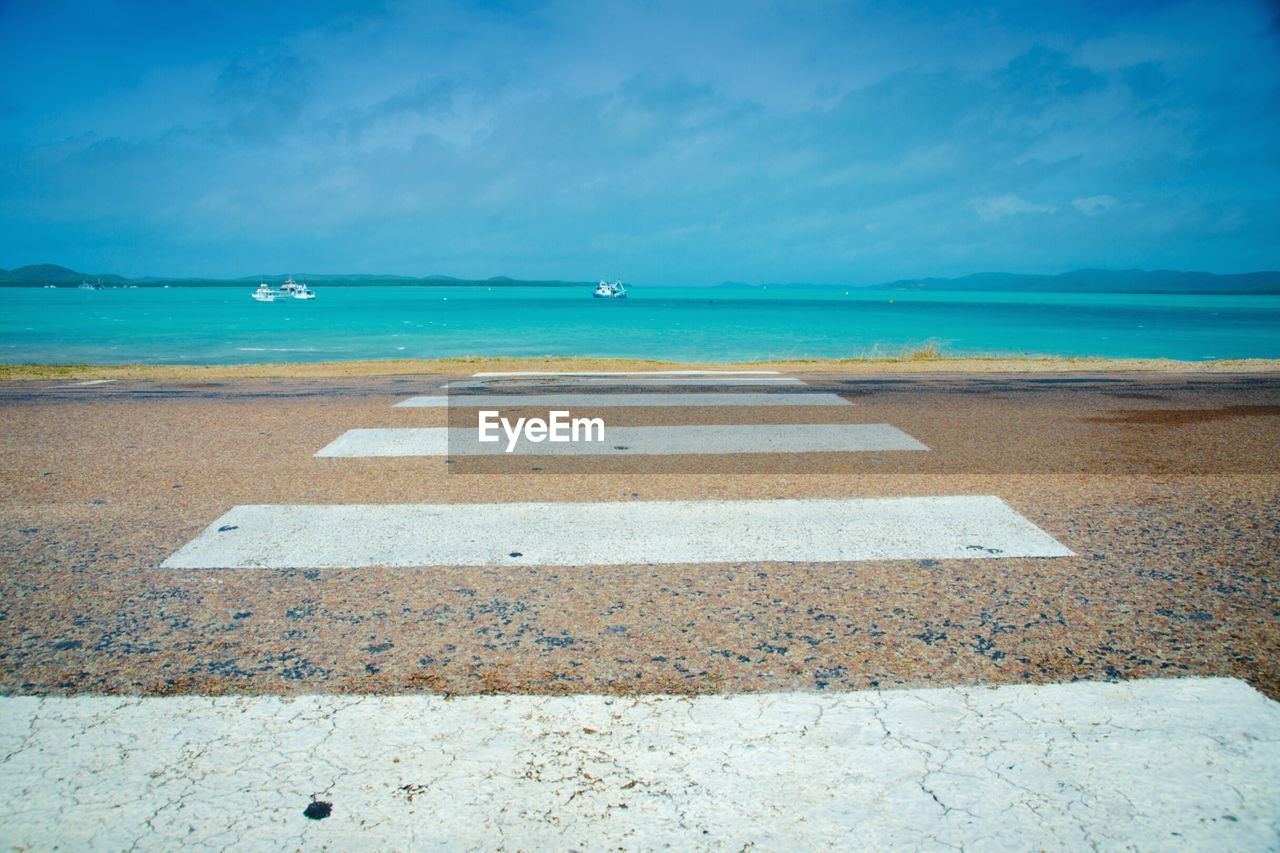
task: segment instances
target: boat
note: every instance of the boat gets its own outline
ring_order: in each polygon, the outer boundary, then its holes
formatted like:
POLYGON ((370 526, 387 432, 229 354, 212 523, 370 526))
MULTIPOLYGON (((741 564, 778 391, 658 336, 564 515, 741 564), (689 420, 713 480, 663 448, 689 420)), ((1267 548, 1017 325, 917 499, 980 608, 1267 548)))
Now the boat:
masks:
POLYGON ((45 284, 47 285, 43 285, 43 289, 57 289, 57 286, 52 284, 45 284))
POLYGON ((601 279, 593 293, 593 297, 598 298, 619 299, 623 299, 627 298, 627 293, 621 281, 617 280, 610 282, 601 279))
POLYGON ((78 289, 91 290, 103 290, 104 286, 100 281, 90 282, 85 279, 78 287, 78 289))
POLYGON ((304 283, 299 283, 290 277, 281 285, 280 292, 281 296, 292 296, 293 298, 306 300, 315 298, 315 293, 304 283))
POLYGON ((251 294, 253 299, 260 302, 274 302, 280 294, 278 291, 272 289, 264 282, 259 285, 258 289, 251 294))

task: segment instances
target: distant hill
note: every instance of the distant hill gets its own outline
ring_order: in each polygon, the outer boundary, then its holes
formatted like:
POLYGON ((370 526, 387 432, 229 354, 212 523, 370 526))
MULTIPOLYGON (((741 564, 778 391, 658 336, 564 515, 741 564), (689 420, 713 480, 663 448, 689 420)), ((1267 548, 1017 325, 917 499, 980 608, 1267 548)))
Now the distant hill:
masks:
POLYGON ((41 264, 20 267, 12 270, 0 270, 0 285, 19 286, 41 286, 47 284, 79 284, 84 281, 99 281, 104 284, 111 285, 127 284, 129 280, 117 275, 102 275, 81 273, 55 264, 41 264))
MULTIPOLYGON (((238 286, 264 281, 270 284, 280 284, 291 276, 286 274, 256 275, 229 279, 165 277, 148 276, 130 279, 119 275, 82 273, 56 264, 39 264, 8 270, 0 269, 0 287, 37 287, 47 285, 75 286, 85 281, 96 282, 109 286, 163 287, 197 287, 238 286)), ((420 277, 368 274, 315 274, 293 273, 292 277, 300 281, 328 286, 426 286, 449 287, 516 287, 520 286, 559 287, 575 287, 592 286, 596 282, 552 280, 521 280, 505 277, 471 280, 439 275, 420 277)))
POLYGON ((877 285, 875 289, 928 291, 933 292, 981 291, 994 292, 1137 293, 1164 294, 1280 294, 1280 272, 1261 272, 1223 275, 1201 272, 1086 269, 1055 275, 1030 275, 1007 273, 982 273, 956 278, 930 278, 903 280, 877 285))

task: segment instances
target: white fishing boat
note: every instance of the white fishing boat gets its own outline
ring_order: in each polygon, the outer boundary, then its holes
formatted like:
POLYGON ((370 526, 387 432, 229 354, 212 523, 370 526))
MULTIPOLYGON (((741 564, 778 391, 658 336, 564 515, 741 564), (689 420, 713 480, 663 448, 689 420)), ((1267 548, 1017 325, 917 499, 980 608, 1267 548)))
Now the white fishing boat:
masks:
POLYGON ((310 290, 306 284, 298 284, 292 291, 292 298, 296 299, 305 300, 315 299, 316 295, 314 291, 310 290))
POLYGON ((617 280, 610 282, 601 279, 593 293, 593 298, 623 299, 627 298, 627 293, 621 281, 617 280))
POLYGON ((260 302, 273 302, 280 296, 279 292, 271 288, 264 282, 259 285, 258 289, 251 294, 253 299, 260 302))

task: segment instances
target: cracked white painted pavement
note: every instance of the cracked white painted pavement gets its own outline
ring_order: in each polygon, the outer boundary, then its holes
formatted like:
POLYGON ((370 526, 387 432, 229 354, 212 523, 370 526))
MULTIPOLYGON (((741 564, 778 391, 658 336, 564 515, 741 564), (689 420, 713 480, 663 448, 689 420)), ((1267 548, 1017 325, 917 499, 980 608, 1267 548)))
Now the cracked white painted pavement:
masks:
POLYGON ((10 848, 142 849, 240 847, 252 849, 389 848, 645 848, 669 844, 683 848, 942 847, 1004 848, 1161 847, 1276 849, 1280 835, 1280 706, 1233 679, 1189 679, 988 688, 975 687, 832 694, 755 694, 697 697, 378 696, 1 698, 0 716, 0 841, 10 848), (332 816, 315 822, 302 815, 312 797, 332 803, 332 816))

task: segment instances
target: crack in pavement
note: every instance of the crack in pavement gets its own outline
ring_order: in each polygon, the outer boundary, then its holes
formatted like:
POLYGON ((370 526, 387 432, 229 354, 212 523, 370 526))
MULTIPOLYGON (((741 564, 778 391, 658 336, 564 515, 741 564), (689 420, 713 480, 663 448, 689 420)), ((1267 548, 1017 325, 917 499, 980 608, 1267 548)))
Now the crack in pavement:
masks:
POLYGON ((1275 847, 1280 840, 1274 818, 1280 811, 1280 706, 1231 679, 1173 679, 1141 682, 694 697, 401 696, 0 698, 0 836, 13 845, 152 850, 184 846, 231 848, 250 840, 271 847, 438 845, 468 849, 677 845, 692 849, 843 845, 855 837, 868 846, 998 846, 1109 847, 1120 846, 1275 847), (335 803, 328 819, 311 822, 301 812, 312 796, 335 803))

